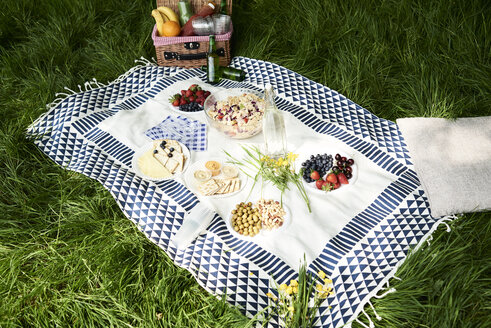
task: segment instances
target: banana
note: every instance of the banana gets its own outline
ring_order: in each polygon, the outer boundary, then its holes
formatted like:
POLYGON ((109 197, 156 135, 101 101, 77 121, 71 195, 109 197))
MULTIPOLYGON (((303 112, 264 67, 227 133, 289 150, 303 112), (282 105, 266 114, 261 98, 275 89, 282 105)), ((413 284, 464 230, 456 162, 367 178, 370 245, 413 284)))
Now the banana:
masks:
POLYGON ((163 17, 157 9, 153 9, 151 14, 154 18, 156 22, 157 28, 157 29, 159 36, 163 36, 163 28, 164 22, 165 22, 163 17))
POLYGON ((167 20, 173 21, 179 24, 179 17, 171 8, 163 6, 161 6, 156 9, 162 14, 160 15, 164 16, 169 19, 167 20))

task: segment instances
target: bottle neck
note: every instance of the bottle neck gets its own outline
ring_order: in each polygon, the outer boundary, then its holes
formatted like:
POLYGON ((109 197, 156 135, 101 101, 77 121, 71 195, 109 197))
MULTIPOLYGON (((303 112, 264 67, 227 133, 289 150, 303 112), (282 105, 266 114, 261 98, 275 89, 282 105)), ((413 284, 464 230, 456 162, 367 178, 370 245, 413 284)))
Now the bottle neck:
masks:
POLYGON ((210 35, 209 40, 209 51, 208 51, 211 55, 211 53, 215 53, 216 52, 215 37, 214 35, 210 35))
POLYGON ((266 108, 272 109, 276 109, 276 107, 274 99, 274 91, 272 87, 268 88, 265 88, 265 94, 266 108))

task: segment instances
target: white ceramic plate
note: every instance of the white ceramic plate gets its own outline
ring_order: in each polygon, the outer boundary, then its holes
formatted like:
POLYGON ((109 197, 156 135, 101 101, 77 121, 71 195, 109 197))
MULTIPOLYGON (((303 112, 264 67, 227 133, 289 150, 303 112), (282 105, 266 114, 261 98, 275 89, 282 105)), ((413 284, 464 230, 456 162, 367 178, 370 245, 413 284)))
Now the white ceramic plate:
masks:
MULTIPOLYGON (((205 165, 206 162, 211 160, 219 162, 222 166, 234 166, 233 164, 229 164, 225 161, 221 159, 213 158, 209 158, 211 159, 201 160, 196 162, 191 165, 184 175, 184 181, 187 187, 196 194, 204 197, 211 198, 221 198, 228 197, 234 195, 238 193, 243 189, 247 182, 247 176, 236 166, 238 173, 238 177, 241 181, 240 187, 236 192, 226 194, 218 195, 204 196, 199 192, 198 187, 202 182, 198 181, 194 176, 194 172, 198 170, 206 170, 205 165)), ((212 178, 223 179, 227 178, 222 173, 212 178)))
POLYGON ((135 172, 140 176, 148 180, 157 181, 172 179, 183 174, 189 166, 191 159, 191 155, 189 149, 183 144, 179 142, 180 147, 181 146, 183 154, 186 159, 183 168, 182 172, 176 173, 170 177, 166 178, 156 178, 150 177, 142 173, 138 165, 138 159, 146 152, 153 148, 153 141, 148 143, 136 150, 132 160, 132 167, 135 172))
MULTIPOLYGON (((336 166, 336 161, 335 156, 338 152, 342 156, 349 158, 353 158, 355 163, 351 166, 352 170, 352 178, 348 180, 349 184, 342 185, 337 189, 329 191, 331 192, 335 192, 343 189, 352 185, 356 182, 358 176, 358 172, 357 161, 353 156, 343 151, 338 150, 334 149, 331 149, 322 151, 318 152, 321 154, 327 153, 328 155, 332 155, 333 159, 333 166, 336 166)), ((319 193, 325 194, 327 192, 322 190, 317 189, 315 182, 309 183, 305 181, 302 176, 302 181, 304 185, 307 190, 312 191, 319 193)), ((297 160, 297 167, 302 167, 301 164, 305 161, 309 159, 311 155, 317 155, 317 153, 313 154, 301 154, 297 160)), ((327 173, 322 178, 325 180, 327 173)))
POLYGON ((290 210, 283 202, 282 206, 286 213, 284 219, 283 225, 281 227, 269 230, 265 229, 261 229, 257 235, 253 236, 245 236, 240 234, 233 229, 232 222, 232 215, 231 211, 236 208, 234 207, 229 209, 228 214, 225 220, 229 231, 233 236, 244 240, 253 241, 258 237, 270 238, 275 236, 283 231, 290 225, 292 216, 290 210))

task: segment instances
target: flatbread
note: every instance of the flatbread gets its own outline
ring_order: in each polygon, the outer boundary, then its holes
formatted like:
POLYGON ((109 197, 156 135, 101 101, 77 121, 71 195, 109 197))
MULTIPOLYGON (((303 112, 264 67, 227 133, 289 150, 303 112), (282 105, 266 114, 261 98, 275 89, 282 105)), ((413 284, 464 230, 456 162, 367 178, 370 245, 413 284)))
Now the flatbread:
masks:
POLYGON ((173 158, 169 158, 165 165, 166 168, 172 173, 176 173, 176 171, 179 166, 179 162, 177 161, 172 157, 173 158))

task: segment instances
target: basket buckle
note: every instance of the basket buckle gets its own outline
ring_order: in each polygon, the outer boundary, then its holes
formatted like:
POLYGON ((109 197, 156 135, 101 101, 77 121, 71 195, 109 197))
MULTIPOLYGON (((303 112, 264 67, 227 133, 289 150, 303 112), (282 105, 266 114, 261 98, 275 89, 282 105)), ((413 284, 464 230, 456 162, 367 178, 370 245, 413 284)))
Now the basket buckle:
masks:
POLYGON ((199 49, 200 47, 200 43, 198 42, 185 42, 184 44, 184 48, 189 50, 194 49, 199 49))

